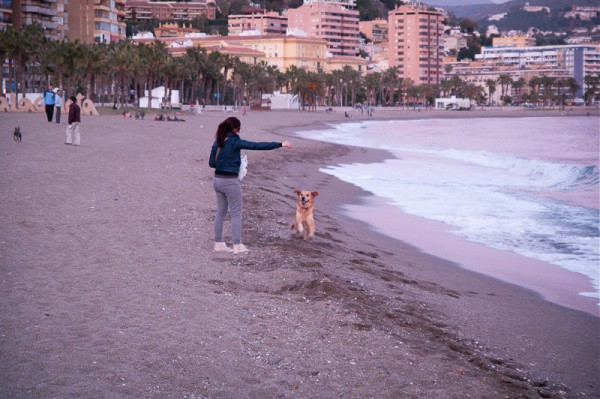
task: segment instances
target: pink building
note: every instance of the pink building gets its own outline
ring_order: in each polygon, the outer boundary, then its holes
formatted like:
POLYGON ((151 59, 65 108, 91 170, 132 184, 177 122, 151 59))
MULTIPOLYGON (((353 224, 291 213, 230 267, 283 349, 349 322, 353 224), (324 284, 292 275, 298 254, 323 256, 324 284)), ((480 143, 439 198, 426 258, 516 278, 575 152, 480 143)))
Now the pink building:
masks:
POLYGON ((288 27, 292 30, 300 30, 306 32, 308 36, 323 39, 328 43, 328 51, 334 56, 358 56, 359 34, 359 12, 354 9, 354 0, 316 0, 306 1, 300 8, 288 10, 288 27))
POLYGON ((399 68, 399 77, 412 80, 416 84, 438 84, 442 79, 443 66, 442 59, 444 50, 443 27, 443 16, 441 12, 423 5, 405 5, 397 7, 388 13, 389 43, 389 66, 399 68))
POLYGON ((228 35, 233 36, 247 34, 248 32, 255 33, 259 35, 280 34, 286 34, 288 23, 288 18, 275 12, 263 12, 247 15, 228 15, 228 35))

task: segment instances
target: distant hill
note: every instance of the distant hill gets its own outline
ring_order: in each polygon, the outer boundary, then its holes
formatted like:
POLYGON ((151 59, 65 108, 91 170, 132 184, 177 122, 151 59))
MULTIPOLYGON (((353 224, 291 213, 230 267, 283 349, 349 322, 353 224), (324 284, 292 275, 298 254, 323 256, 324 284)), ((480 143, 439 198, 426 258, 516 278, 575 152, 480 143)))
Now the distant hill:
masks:
POLYGON ((429 1, 422 1, 425 3, 432 6, 440 7, 444 8, 449 7, 475 6, 482 6, 494 4, 494 2, 490 0, 433 0, 429 1))
MULTIPOLYGON (((574 5, 581 6, 598 6, 598 0, 512 0, 505 3, 499 4, 479 4, 459 6, 455 6, 449 5, 445 6, 441 4, 439 6, 454 14, 457 18, 469 18, 477 21, 481 21, 492 15, 508 12, 515 8, 522 8, 527 2, 531 6, 546 6, 555 11, 569 9, 574 5)), ((444 3, 449 4, 443 0, 436 0, 439 3, 444 3)), ((480 0, 479 3, 484 3, 484 0, 480 0)), ((432 0, 432 4, 436 1, 432 0)), ((460 1, 458 0, 450 0, 453 1, 460 1)))

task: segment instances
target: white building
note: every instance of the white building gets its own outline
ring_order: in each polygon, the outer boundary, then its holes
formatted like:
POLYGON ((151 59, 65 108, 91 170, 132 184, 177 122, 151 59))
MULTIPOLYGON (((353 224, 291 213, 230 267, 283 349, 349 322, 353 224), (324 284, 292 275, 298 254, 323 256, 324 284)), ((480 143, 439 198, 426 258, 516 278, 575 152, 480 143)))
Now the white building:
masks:
POLYGON ((454 95, 449 98, 441 98, 435 99, 435 109, 458 110, 471 109, 471 104, 470 99, 466 98, 456 98, 454 95))
POLYGON ((476 55, 476 60, 492 64, 503 66, 509 66, 521 69, 526 69, 530 67, 542 67, 561 69, 566 70, 571 77, 575 78, 581 88, 576 97, 582 98, 585 91, 585 84, 584 79, 586 75, 598 76, 600 73, 600 46, 588 44, 583 45, 540 46, 534 47, 482 47, 481 54, 476 55))

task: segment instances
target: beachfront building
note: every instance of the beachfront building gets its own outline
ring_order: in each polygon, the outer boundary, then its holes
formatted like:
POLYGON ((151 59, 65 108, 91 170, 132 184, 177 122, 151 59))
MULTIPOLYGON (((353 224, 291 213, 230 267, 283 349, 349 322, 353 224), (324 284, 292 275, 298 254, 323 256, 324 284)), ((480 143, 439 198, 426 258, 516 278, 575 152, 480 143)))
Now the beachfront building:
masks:
POLYGON ((488 98, 487 103, 494 105, 503 103, 502 96, 508 96, 512 98, 513 102, 519 103, 523 97, 531 93, 532 89, 527 83, 534 77, 540 77, 544 76, 557 79, 567 79, 571 77, 568 70, 564 68, 556 68, 540 65, 525 68, 497 65, 487 63, 479 61, 460 61, 446 64, 451 66, 450 71, 445 73, 445 78, 450 80, 455 76, 459 77, 464 81, 481 87, 488 98), (499 82, 501 76, 508 76, 511 82, 515 82, 522 78, 526 84, 522 87, 515 87, 511 84, 503 93, 500 83, 496 83, 495 91, 490 92, 488 84, 488 81, 499 82))
POLYGON ((65 31, 67 37, 71 40, 78 40, 82 42, 89 43, 93 42, 100 43, 108 43, 125 39, 126 35, 125 28, 125 13, 124 9, 126 0, 94 0, 92 6, 90 0, 67 0, 65 7, 68 24, 65 31))
POLYGON ((580 87, 577 97, 582 98, 585 91, 585 76, 600 76, 600 45, 589 44, 587 45, 568 45, 525 47, 482 47, 481 54, 475 55, 476 61, 481 61, 488 65, 509 67, 516 70, 538 69, 559 70, 564 70, 569 77, 575 78, 580 87))
POLYGON ((399 77, 412 80, 416 84, 438 84, 442 79, 442 58, 444 51, 443 22, 443 16, 442 12, 418 3, 410 3, 406 5, 398 6, 388 13, 389 39, 388 57, 389 61, 389 67, 397 67, 399 71, 399 77))
POLYGON ((6 25, 11 25, 17 29, 29 24, 38 23, 44 28, 45 36, 51 39, 58 40, 66 39, 79 41, 85 43, 101 42, 106 43, 113 41, 125 39, 124 7, 126 0, 26 0, 12 1, 0 0, 0 5, 11 8, 10 12, 4 9, 1 12, 6 25), (10 24, 7 20, 6 16, 10 17, 10 24))
POLYGON ((528 47, 535 46, 537 40, 533 37, 525 36, 508 36, 504 37, 494 37, 492 40, 492 47, 528 47))
POLYGON ((245 35, 256 35, 285 34, 287 30, 288 24, 287 16, 283 16, 276 12, 259 12, 246 15, 228 15, 228 35, 234 36, 245 35))
POLYGON ((142 0, 128 0, 125 5, 126 20, 131 20, 186 21, 190 21, 195 19, 204 17, 210 20, 216 19, 216 6, 214 0, 208 0, 189 2, 162 2, 142 0))
POLYGON ((12 0, 4 0, 0 2, 0 30, 4 30, 7 26, 12 26, 13 22, 12 0))
POLYGON ((387 42, 388 38, 388 21, 384 19, 377 19, 369 21, 359 21, 359 31, 369 40, 375 43, 387 42))
POLYGON ((47 1, 39 0, 14 0, 11 2, 12 12, 12 25, 15 29, 19 29, 26 25, 35 23, 39 23, 44 29, 45 36, 52 39, 62 39, 65 37, 64 18, 64 0, 47 1))
POLYGON ((183 38, 189 35, 198 34, 202 33, 198 30, 186 25, 180 26, 176 23, 159 23, 158 27, 154 28, 154 33, 157 38, 165 38, 170 37, 183 38))
POLYGON ((359 34, 359 12, 355 9, 355 0, 305 0, 303 5, 297 9, 288 9, 288 26, 291 30, 295 30, 304 32, 310 37, 326 40, 329 53, 334 56, 358 56, 359 34))
MULTIPOLYGON (((177 54, 185 53, 186 48, 200 47, 210 51, 215 51, 240 57, 241 60, 251 64, 264 61, 269 65, 273 66, 284 72, 292 66, 315 72, 319 70, 326 70, 328 61, 326 41, 322 39, 287 35, 267 35, 263 36, 195 36, 183 38, 161 38, 160 40, 165 43, 172 53, 177 54)), ((133 40, 138 43, 153 43, 155 37, 134 37, 133 40)))

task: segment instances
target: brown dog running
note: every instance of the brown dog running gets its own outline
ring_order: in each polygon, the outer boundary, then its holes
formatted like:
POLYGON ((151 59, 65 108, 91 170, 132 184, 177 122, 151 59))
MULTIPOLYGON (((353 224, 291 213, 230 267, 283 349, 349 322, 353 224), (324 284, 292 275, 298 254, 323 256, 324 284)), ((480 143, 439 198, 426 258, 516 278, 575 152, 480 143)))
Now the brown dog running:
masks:
POLYGON ((297 204, 294 221, 293 221, 290 230, 296 230, 296 236, 300 236, 304 232, 304 240, 307 240, 307 236, 314 236, 315 231, 314 212, 314 197, 318 196, 318 191, 304 191, 296 189, 294 191, 297 195, 297 204))

